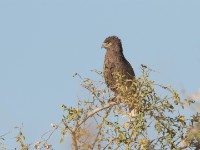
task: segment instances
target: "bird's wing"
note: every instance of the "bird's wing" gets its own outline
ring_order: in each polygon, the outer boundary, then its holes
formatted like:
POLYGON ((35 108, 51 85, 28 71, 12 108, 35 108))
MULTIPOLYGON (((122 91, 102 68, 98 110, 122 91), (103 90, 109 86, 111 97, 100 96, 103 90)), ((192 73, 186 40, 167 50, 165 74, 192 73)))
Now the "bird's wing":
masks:
POLYGON ((120 60, 120 65, 119 63, 118 67, 119 65, 118 70, 119 68, 118 72, 119 72, 123 75, 125 75, 126 79, 134 79, 132 78, 136 75, 135 74, 131 65, 125 58, 121 61, 120 60))

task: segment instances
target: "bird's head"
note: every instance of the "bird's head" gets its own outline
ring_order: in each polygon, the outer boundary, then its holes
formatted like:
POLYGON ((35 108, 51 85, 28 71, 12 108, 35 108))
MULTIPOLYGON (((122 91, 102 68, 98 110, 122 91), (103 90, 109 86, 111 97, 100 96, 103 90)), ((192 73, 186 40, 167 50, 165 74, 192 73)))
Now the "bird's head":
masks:
POLYGON ((121 40, 116 36, 111 36, 107 37, 104 41, 102 45, 102 48, 106 48, 104 49, 111 51, 122 52, 122 47, 121 40))

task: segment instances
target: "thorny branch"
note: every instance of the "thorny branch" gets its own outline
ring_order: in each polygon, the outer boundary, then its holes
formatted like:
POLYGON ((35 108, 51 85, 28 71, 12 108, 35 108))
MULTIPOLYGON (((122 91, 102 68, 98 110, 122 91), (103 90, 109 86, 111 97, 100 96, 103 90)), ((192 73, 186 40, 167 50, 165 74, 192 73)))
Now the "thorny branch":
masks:
POLYGON ((98 108, 97 108, 87 114, 85 118, 76 124, 76 126, 72 129, 71 133, 72 137, 72 140, 73 150, 78 150, 77 140, 76 136, 76 132, 79 127, 91 117, 98 112, 108 108, 110 108, 118 103, 116 102, 111 102, 107 104, 102 107, 98 108))

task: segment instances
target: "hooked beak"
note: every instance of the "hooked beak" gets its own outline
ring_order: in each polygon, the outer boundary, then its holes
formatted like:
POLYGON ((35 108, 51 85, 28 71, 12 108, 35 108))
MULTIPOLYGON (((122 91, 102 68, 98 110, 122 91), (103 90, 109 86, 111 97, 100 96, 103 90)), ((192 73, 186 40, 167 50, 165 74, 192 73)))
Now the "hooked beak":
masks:
POLYGON ((101 47, 102 48, 106 48, 106 43, 103 43, 101 47))

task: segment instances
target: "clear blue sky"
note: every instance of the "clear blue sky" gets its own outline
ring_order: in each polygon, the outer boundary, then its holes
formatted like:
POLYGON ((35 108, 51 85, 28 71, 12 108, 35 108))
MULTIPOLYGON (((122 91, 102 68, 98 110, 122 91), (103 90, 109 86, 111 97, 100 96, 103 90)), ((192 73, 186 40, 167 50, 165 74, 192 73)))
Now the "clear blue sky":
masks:
MULTIPOLYGON (((0 135, 8 131, 12 130, 14 126, 19 126, 23 123, 28 142, 34 142, 39 139, 40 135, 51 128, 50 123, 57 123, 63 116, 59 105, 63 104, 76 106, 77 97, 83 95, 84 91, 80 86, 79 80, 71 76, 76 72, 81 74, 85 77, 95 78, 96 76, 89 70, 94 69, 102 70, 104 56, 106 51, 100 47, 104 39, 110 35, 117 35, 122 41, 125 55, 134 68, 136 74, 140 74, 140 64, 146 64, 158 72, 151 75, 155 80, 161 83, 169 83, 179 90, 183 87, 190 93, 197 91, 200 86, 199 78, 200 76, 200 8, 200 0, 131 0, 127 1, 105 0, 98 1, 90 0, 79 1, 59 0, 0 0, 0 114, 1 122, 0 135)), ((52 141, 55 149, 65 149, 66 143, 59 145, 59 134, 56 134, 52 141)), ((8 141, 13 141, 12 136, 8 135, 8 141)), ((8 146, 12 147, 12 142, 7 142, 8 146)))

